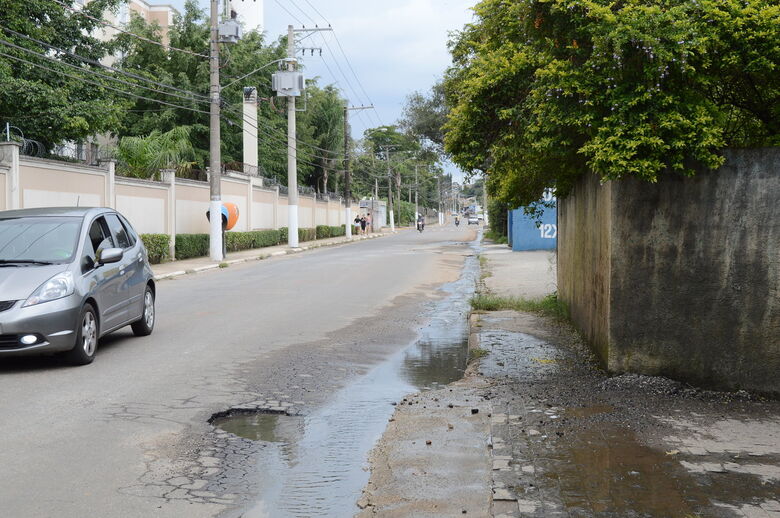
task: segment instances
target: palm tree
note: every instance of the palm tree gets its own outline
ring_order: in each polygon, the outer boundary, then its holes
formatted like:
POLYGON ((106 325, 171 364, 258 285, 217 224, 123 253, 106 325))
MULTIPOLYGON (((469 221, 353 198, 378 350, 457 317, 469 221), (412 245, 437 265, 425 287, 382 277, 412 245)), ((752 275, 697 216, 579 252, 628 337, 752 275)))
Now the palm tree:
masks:
POLYGON ((189 126, 181 126, 164 133, 157 130, 152 131, 147 137, 122 137, 116 149, 116 156, 119 162, 119 173, 127 176, 142 178, 156 178, 161 169, 174 169, 180 172, 192 168, 195 152, 190 139, 191 130, 189 126))

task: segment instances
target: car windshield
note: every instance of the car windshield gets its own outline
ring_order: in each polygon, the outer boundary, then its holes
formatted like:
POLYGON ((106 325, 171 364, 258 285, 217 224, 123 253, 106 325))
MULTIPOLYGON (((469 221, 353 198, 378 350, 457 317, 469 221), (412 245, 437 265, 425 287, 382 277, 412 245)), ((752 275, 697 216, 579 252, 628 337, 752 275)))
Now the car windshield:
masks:
POLYGON ((4 264, 15 263, 57 263, 70 261, 74 255, 78 242, 82 219, 78 217, 21 217, 0 219, 0 263, 4 264))

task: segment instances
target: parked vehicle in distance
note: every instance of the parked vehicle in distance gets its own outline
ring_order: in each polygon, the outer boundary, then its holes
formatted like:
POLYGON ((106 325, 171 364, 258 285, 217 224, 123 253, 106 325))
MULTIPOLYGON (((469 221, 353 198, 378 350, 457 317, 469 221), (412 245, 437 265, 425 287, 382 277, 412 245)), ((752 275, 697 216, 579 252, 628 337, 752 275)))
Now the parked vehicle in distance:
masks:
POLYGON ((472 214, 468 216, 468 218, 467 222, 470 226, 471 224, 475 224, 479 225, 479 220, 477 216, 472 214))
POLYGON ((41 208, 0 211, 0 356, 8 356, 47 353, 61 353, 69 363, 77 366, 93 362, 100 337, 130 324, 137 337, 152 334, 155 322, 155 285, 146 250, 140 238, 124 217, 110 208, 41 208))

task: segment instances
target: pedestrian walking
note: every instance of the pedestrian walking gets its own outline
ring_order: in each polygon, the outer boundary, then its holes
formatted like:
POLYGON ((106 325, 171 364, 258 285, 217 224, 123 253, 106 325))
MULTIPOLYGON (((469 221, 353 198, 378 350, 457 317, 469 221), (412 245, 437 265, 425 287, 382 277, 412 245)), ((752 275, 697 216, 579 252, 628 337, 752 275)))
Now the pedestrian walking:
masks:
POLYGON ((360 233, 360 225, 361 227, 360 219, 360 215, 356 215, 355 220, 354 218, 353 224, 354 232, 356 235, 360 233))
POLYGON ((373 232, 372 221, 372 216, 370 213, 366 215, 366 224, 367 232, 373 232))
POLYGON ((362 216, 360 220, 361 234, 365 235, 366 234, 367 220, 365 216, 362 216))

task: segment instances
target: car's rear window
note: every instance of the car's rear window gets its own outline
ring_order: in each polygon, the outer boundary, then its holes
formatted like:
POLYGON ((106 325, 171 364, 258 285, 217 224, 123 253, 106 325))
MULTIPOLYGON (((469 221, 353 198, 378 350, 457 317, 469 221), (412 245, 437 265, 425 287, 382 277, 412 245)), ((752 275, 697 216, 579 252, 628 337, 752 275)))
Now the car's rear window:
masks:
POLYGON ((81 217, 21 217, 0 219, 0 261, 14 261, 69 262, 73 257, 77 247, 82 221, 81 217))

